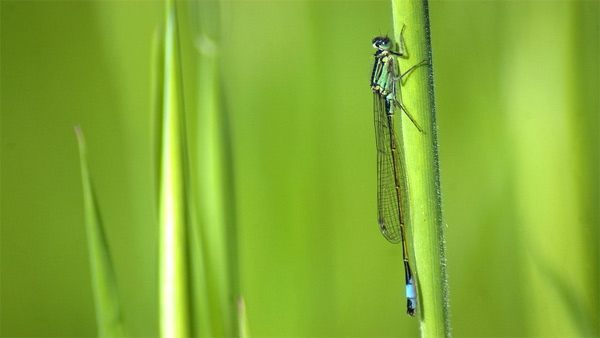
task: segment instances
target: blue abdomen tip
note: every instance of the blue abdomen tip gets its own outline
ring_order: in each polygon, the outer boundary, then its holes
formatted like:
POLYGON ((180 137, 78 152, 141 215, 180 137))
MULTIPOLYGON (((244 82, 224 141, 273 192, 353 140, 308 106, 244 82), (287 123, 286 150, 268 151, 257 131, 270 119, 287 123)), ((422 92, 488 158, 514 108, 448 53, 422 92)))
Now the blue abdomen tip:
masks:
POLYGON ((407 284, 406 287, 406 297, 410 299, 415 298, 416 298, 416 292, 414 284, 407 284))

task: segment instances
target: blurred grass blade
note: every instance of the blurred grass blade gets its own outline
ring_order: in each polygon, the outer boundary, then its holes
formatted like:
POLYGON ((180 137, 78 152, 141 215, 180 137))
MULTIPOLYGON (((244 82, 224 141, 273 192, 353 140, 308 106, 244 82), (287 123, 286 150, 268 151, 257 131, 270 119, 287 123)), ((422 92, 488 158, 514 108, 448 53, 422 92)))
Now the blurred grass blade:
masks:
POLYGON ((245 303, 243 297, 238 298, 238 309, 239 337, 244 338, 249 337, 249 331, 246 314, 246 310, 245 303))
POLYGON ((115 275, 103 226, 92 185, 87 163, 86 147, 84 138, 80 126, 75 126, 79 149, 82 178, 85 214, 92 282, 96 312, 96 318, 99 337, 123 337, 123 327, 120 304, 117 289, 115 275))
POLYGON ((188 249, 188 188, 187 177, 186 142, 183 106, 182 79, 180 63, 180 49, 177 24, 176 1, 166 1, 166 19, 164 59, 164 76, 161 145, 159 195, 159 238, 160 244, 159 255, 160 275, 159 279, 160 307, 159 312, 161 337, 190 337, 190 305, 188 249))
POLYGON ((237 300, 239 296, 237 254, 237 237, 235 225, 231 151, 228 118, 223 102, 220 62, 222 58, 220 51, 220 34, 221 2, 217 1, 190 2, 193 20, 191 25, 194 29, 192 36, 195 48, 194 55, 198 61, 197 81, 198 85, 196 105, 197 114, 190 118, 191 131, 190 138, 194 141, 190 149, 192 166, 197 174, 193 183, 198 201, 197 208, 201 227, 198 231, 206 268, 205 280, 210 313, 210 324, 213 336, 230 337, 239 335, 238 311, 237 300))

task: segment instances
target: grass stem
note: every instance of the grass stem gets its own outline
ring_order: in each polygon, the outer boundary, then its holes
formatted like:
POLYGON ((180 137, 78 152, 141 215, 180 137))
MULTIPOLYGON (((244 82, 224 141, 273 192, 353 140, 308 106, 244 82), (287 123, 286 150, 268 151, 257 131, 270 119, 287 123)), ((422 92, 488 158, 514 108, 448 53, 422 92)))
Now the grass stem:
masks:
MULTIPOLYGON (((404 153, 408 177, 410 207, 411 229, 413 236, 414 255, 417 265, 417 281, 419 293, 421 331, 422 337, 446 337, 450 335, 447 283, 446 278, 444 244, 436 126, 433 84, 433 69, 429 23, 428 2, 421 0, 392 0, 392 7, 396 41, 400 41, 401 28, 406 25, 403 35, 404 43, 407 53, 400 61, 400 69, 407 69, 424 60, 428 62, 423 66, 417 67, 401 80, 402 104, 423 129, 423 133, 414 128, 403 128, 404 153)), ((406 114, 400 114, 404 125, 412 125, 406 114)))

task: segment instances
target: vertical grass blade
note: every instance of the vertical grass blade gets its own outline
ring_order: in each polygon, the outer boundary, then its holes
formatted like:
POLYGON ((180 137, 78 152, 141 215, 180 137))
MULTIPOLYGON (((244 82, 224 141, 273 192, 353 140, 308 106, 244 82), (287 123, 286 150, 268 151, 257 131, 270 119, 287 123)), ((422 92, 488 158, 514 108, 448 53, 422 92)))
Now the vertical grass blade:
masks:
MULTIPOLYGON (((400 60, 401 69, 407 69, 423 60, 428 60, 428 66, 418 67, 402 81, 402 101, 404 106, 423 128, 423 134, 415 128, 403 128, 403 141, 408 177, 411 225, 417 272, 417 281, 419 293, 421 331, 422 337, 444 337, 450 334, 445 263, 443 228, 437 146, 437 137, 433 88, 433 65, 431 51, 428 5, 427 1, 419 0, 392 0, 393 17, 396 41, 400 41, 400 35, 403 25, 406 25, 403 36, 408 55, 400 60)), ((404 122, 412 124, 404 114, 399 114, 404 122)))
POLYGON ((239 326, 238 329, 239 333, 239 337, 243 338, 250 337, 249 329, 247 321, 246 313, 246 309, 244 301, 244 299, 240 297, 238 300, 238 322, 239 326))
POLYGON ((82 177, 84 204, 90 263, 92 279, 92 286, 96 310, 96 318, 99 337, 123 337, 123 327, 120 304, 117 289, 114 270, 98 206, 96 200, 87 163, 87 155, 85 142, 81 128, 79 126, 75 126, 80 156, 80 162, 82 177))
POLYGON ((192 131, 189 138, 195 141, 190 149, 192 166, 198 175, 194 176, 193 185, 195 189, 194 196, 198 202, 197 213, 201 227, 199 231, 205 266, 206 300, 210 308, 210 325, 213 336, 224 337, 239 336, 239 332, 237 300, 239 296, 237 269, 237 240, 234 216, 234 200, 233 196, 229 126, 223 99, 221 76, 220 31, 221 3, 217 1, 208 2, 192 2, 193 15, 195 19, 192 23, 196 30, 193 35, 198 66, 197 80, 198 84, 198 94, 196 104, 197 113, 191 123, 192 131))
POLYGON ((185 125, 183 107, 182 80, 180 61, 180 48, 177 23, 176 2, 166 1, 166 19, 164 61, 164 78, 161 145, 159 187, 159 236, 160 240, 159 259, 160 274, 159 279, 160 307, 159 312, 161 337, 190 337, 190 303, 188 249, 189 210, 187 172, 185 125))

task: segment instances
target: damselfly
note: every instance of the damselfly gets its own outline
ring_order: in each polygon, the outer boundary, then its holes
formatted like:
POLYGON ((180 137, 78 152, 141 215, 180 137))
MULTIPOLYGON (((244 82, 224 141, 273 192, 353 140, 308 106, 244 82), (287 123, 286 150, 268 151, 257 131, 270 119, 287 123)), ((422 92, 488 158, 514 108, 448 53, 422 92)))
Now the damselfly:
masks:
POLYGON ((395 51, 395 43, 389 37, 377 37, 372 41, 373 47, 377 49, 371 80, 371 87, 373 91, 375 129, 376 134, 378 178, 378 220, 381 232, 386 239, 394 244, 402 242, 406 285, 407 311, 409 315, 414 316, 417 306, 417 295, 415 279, 410 265, 405 230, 405 215, 402 208, 402 193, 405 192, 403 177, 405 173, 404 159, 402 155, 402 146, 398 147, 394 131, 394 116, 395 108, 399 107, 409 118, 419 131, 423 132, 414 119, 401 104, 400 86, 396 87, 397 82, 404 76, 416 67, 426 62, 421 62, 400 75, 399 69, 394 56, 404 56, 404 49, 401 31, 400 40, 400 51, 395 51))

